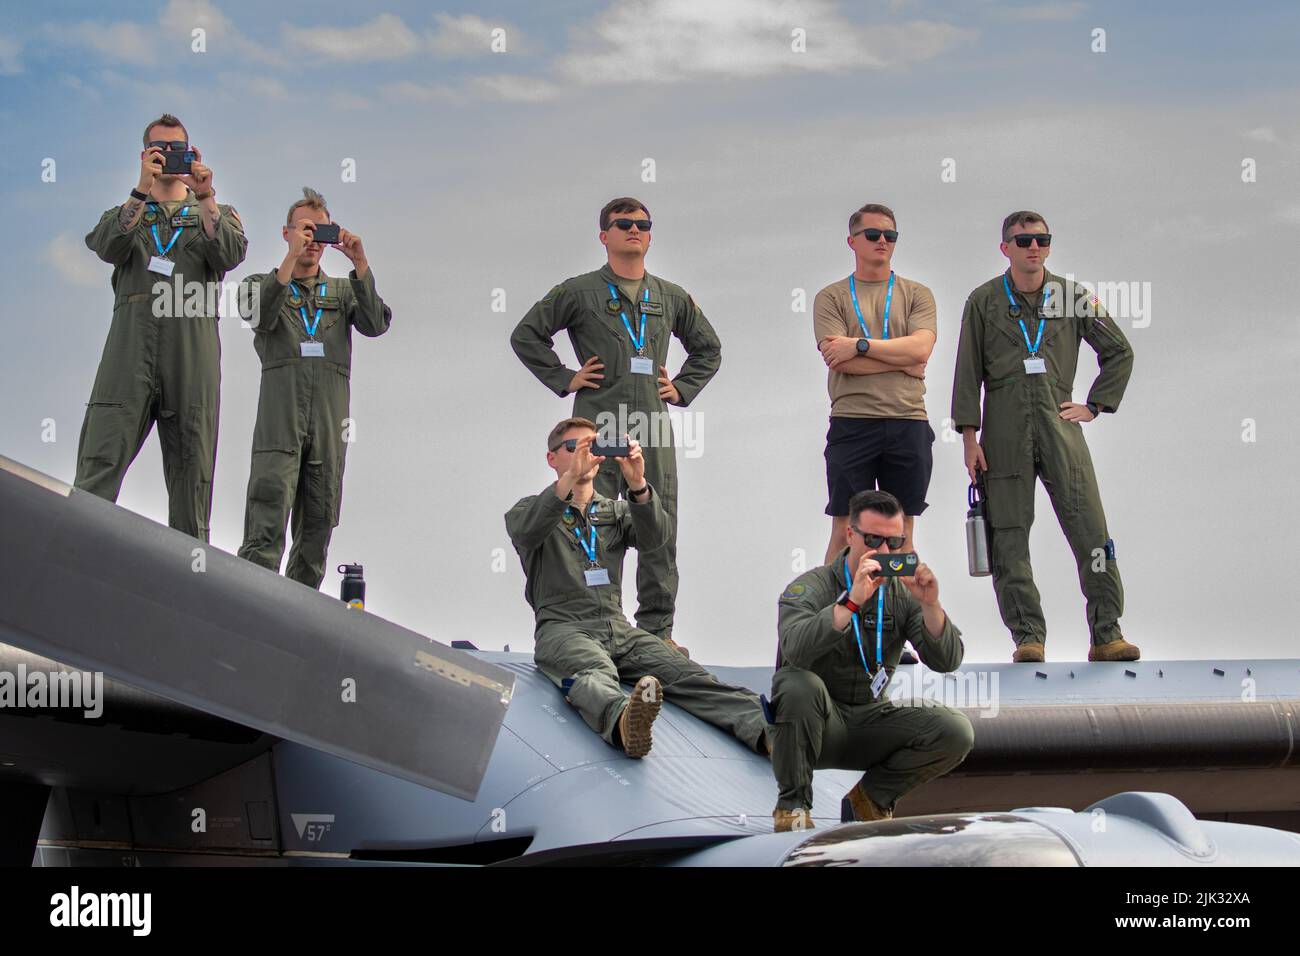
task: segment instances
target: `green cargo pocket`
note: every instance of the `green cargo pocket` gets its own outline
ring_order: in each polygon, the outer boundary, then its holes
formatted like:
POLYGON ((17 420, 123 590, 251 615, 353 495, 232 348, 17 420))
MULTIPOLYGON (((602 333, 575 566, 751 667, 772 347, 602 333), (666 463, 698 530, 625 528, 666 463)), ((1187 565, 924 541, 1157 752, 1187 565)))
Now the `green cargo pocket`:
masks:
POLYGON ((986 473, 984 480, 988 495, 986 510, 989 525, 993 528, 1014 528, 1024 526, 1019 514, 1017 498, 1020 491, 1019 485, 1021 477, 1019 472, 998 474, 986 473))
POLYGON ((88 401, 79 458, 83 461, 93 461, 116 465, 118 458, 118 451, 121 446, 122 418, 123 402, 119 401, 88 401))

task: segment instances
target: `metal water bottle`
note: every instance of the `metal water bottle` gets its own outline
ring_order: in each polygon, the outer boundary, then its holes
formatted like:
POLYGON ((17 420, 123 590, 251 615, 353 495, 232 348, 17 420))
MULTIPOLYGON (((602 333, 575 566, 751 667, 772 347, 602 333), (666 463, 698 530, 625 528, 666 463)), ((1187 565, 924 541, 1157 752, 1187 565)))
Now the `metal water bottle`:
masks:
POLYGON ((362 565, 352 565, 344 564, 338 566, 338 570, 343 576, 340 592, 340 599, 350 608, 364 610, 365 590, 365 584, 362 565))
POLYGON ((986 495, 981 472, 976 471, 976 482, 971 483, 968 489, 968 500, 969 508, 965 525, 969 574, 976 577, 987 576, 991 573, 988 529, 986 514, 986 495))

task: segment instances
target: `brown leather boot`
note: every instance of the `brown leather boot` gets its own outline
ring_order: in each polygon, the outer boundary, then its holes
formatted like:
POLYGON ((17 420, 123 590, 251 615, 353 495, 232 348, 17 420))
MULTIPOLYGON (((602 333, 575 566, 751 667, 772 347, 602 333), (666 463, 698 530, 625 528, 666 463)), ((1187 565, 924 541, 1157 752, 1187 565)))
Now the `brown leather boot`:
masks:
POLYGON ((841 808, 842 822, 866 822, 892 819, 893 815, 892 811, 876 805, 862 788, 861 781, 846 793, 843 799, 841 808))
POLYGON ((623 747, 628 756, 635 758, 643 757, 650 751, 652 744, 652 725, 662 707, 663 693, 659 680, 651 675, 646 675, 637 681, 619 718, 618 726, 619 734, 623 747))
POLYGON ((1122 638, 1100 645, 1091 645, 1088 656, 1089 661, 1135 661, 1140 659, 1140 649, 1122 638))
POLYGON ((1030 642, 1018 644, 1013 654, 1013 662, 1018 663, 1031 662, 1036 663, 1045 661, 1045 647, 1042 643, 1030 642))
POLYGON ((785 832, 809 830, 814 828, 810 810, 802 808, 787 810, 778 808, 773 811, 774 825, 774 832, 785 832))

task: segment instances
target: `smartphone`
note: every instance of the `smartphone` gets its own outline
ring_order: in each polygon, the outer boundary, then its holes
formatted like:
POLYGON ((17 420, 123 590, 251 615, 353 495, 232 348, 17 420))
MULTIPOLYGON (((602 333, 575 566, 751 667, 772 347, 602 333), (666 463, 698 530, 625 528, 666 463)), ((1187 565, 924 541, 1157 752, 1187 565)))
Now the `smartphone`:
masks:
POLYGON ((918 563, 917 554, 913 552, 903 553, 877 554, 872 557, 879 562, 881 567, 876 576, 881 577, 892 577, 911 576, 915 574, 918 563))
POLYGON ((631 447, 627 444, 622 443, 610 444, 603 444, 598 440, 592 443, 590 452, 593 457, 626 457, 629 453, 631 447))
POLYGON ((194 150, 163 150, 161 154, 163 165, 162 173, 169 175, 189 175, 192 171, 192 163, 195 158, 194 150))
POLYGON ((318 223, 314 225, 313 234, 313 241, 322 244, 338 244, 340 240, 340 226, 335 223, 318 223))

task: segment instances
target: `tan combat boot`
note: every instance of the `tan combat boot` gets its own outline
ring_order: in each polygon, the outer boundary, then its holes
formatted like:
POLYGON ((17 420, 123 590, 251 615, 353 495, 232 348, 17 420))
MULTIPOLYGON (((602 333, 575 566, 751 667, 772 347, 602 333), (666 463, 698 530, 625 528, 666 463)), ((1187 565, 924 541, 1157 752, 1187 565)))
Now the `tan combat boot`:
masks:
POLYGON ((1140 657, 1140 648, 1120 638, 1111 642, 1100 645, 1091 645, 1088 656, 1089 661, 1137 661, 1140 657))
POLYGON ((877 806, 866 793, 859 782, 843 798, 841 810, 842 822, 867 822, 892 819, 893 811, 877 806))
POLYGON ((662 687, 655 676, 647 675, 637 681, 619 718, 618 728, 623 747, 628 756, 635 758, 643 757, 650 751, 652 744, 652 725, 662 707, 663 695, 662 687))
POLYGON ((774 825, 774 832, 787 832, 809 830, 814 828, 810 810, 802 808, 787 810, 778 808, 773 811, 774 825))
POLYGON ((1030 662, 1037 663, 1045 661, 1045 647, 1042 643, 1027 642, 1017 645, 1013 655, 1013 662, 1018 663, 1030 662))

